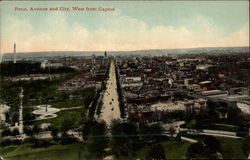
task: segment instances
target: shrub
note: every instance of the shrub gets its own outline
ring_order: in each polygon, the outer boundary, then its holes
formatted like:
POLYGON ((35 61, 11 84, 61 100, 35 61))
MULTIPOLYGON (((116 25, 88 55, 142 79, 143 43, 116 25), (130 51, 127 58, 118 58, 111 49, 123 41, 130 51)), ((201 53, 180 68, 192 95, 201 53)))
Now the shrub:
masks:
POLYGON ((20 145, 22 141, 18 139, 15 139, 11 142, 15 145, 20 145))
POLYGON ((20 134, 18 128, 14 128, 12 131, 11 135, 14 136, 15 136, 20 134))
POLYGON ((29 136, 32 136, 33 135, 33 131, 31 127, 27 126, 25 126, 24 129, 24 133, 29 136))

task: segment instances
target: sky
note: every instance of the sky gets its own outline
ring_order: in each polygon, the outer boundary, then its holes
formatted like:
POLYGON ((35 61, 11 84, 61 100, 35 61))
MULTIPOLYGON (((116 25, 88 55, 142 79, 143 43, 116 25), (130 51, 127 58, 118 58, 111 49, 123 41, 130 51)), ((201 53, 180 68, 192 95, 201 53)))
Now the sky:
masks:
POLYGON ((234 47, 249 46, 249 1, 144 1, 89 1, 85 2, 75 1, 36 1, 18 1, 14 2, 8 1, 1 1, 1 53, 13 52, 13 44, 17 43, 17 52, 61 51, 126 51, 156 49, 200 48, 201 47, 234 47), (72 11, 30 11, 30 7, 37 8, 46 8, 59 7, 70 8, 72 11), (71 7, 90 8, 97 8, 97 11, 73 11, 71 7), (98 11, 98 7, 107 8, 115 8, 115 11, 103 12, 105 11, 98 11), (15 7, 28 9, 28 11, 15 11, 15 7))

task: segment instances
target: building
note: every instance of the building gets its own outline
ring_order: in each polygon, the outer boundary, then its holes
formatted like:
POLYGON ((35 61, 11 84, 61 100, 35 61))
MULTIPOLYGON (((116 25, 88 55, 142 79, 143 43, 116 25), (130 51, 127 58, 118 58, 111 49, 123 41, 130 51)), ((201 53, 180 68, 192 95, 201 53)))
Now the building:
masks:
POLYGON ((6 113, 8 113, 10 109, 10 106, 4 104, 0 104, 0 126, 4 125, 6 122, 7 116, 6 118, 6 113))
POLYGON ((152 105, 152 110, 157 111, 173 112, 176 111, 195 112, 199 112, 201 110, 206 108, 206 102, 208 102, 204 99, 198 98, 200 99, 191 100, 187 100, 168 103, 157 103, 152 105))
POLYGON ((198 66, 197 64, 196 69, 201 70, 206 70, 210 68, 211 66, 212 68, 212 65, 208 65, 207 63, 207 65, 201 64, 199 65, 198 66))
POLYGON ((136 76, 132 77, 124 77, 123 79, 122 86, 125 87, 139 87, 143 85, 143 84, 142 80, 140 76, 136 76))
POLYGON ((63 64, 61 63, 53 63, 49 62, 46 60, 41 63, 41 68, 45 69, 46 68, 56 68, 63 67, 63 64))
POLYGON ((242 112, 250 115, 250 101, 244 100, 237 102, 237 106, 242 112))
POLYGON ((217 90, 212 90, 208 91, 204 91, 200 92, 200 95, 208 97, 215 96, 215 97, 224 96, 228 95, 228 92, 227 91, 217 90))
POLYGON ((203 81, 198 84, 202 90, 207 91, 211 89, 212 81, 203 81))

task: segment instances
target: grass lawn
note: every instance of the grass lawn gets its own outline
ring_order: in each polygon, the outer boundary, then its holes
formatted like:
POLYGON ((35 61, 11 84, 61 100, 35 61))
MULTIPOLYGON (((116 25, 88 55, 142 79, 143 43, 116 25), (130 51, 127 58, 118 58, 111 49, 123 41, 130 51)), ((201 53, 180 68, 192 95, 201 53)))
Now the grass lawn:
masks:
POLYGON ((83 106, 85 105, 85 101, 92 101, 94 96, 95 96, 95 91, 92 89, 84 89, 80 90, 77 90, 73 92, 67 93, 58 93, 56 96, 60 98, 60 99, 59 101, 50 103, 49 104, 56 108, 69 108, 74 107, 83 106), (69 96, 76 96, 76 98, 70 99, 69 96), (61 99, 62 97, 66 97, 64 96, 68 97, 66 98, 61 99))
POLYGON ((222 138, 218 137, 216 138, 220 141, 222 153, 223 159, 247 159, 247 157, 248 156, 244 155, 244 152, 242 148, 243 144, 243 140, 238 139, 226 138, 222 138))
MULTIPOLYGON (((182 142, 171 140, 167 140, 167 141, 156 143, 158 144, 162 144, 164 146, 165 150, 165 154, 168 160, 169 159, 186 159, 187 150, 191 144, 186 142, 182 142)), ((136 153, 137 157, 137 158, 144 159, 145 159, 146 154, 148 149, 149 149, 149 146, 146 146, 144 147, 136 153)))
POLYGON ((79 126, 79 124, 78 124, 80 121, 82 117, 82 110, 84 109, 72 109, 74 110, 69 110, 61 111, 57 112, 57 115, 59 115, 55 118, 45 120, 41 120, 34 122, 38 124, 47 123, 51 123, 51 125, 57 128, 61 128, 60 127, 64 120, 71 121, 73 123, 72 128, 75 128, 79 126))
POLYGON ((188 149, 191 144, 186 142, 169 141, 168 141, 160 143, 165 147, 165 150, 167 159, 186 159, 186 154, 188 149))
POLYGON ((3 147, 0 149, 0 153, 2 157, 3 156, 5 160, 83 160, 86 154, 84 145, 78 143, 74 144, 66 145, 53 145, 46 148, 34 148, 33 149, 32 144, 26 143, 27 144, 18 145, 14 145, 3 147))
POLYGON ((57 102, 49 103, 52 107, 59 108, 69 108, 74 107, 83 106, 84 104, 82 99, 79 99, 75 100, 69 100, 61 102, 57 102))
MULTIPOLYGON (((67 145, 59 145, 55 144, 45 148, 33 148, 31 143, 26 143, 21 145, 13 145, 0 148, 0 155, 3 156, 7 160, 82 160, 86 159, 86 150, 83 144, 78 143, 67 145)), ((244 154, 242 149, 242 145, 243 140, 226 138, 216 138, 220 141, 223 159, 244 159, 248 158, 244 154)), ((182 142, 171 140, 166 140, 168 141, 158 142, 158 143, 164 146, 167 159, 186 159, 187 150, 191 144, 186 142, 182 142)), ((146 153, 150 146, 146 145, 140 149, 136 151, 135 157, 120 157, 120 159, 137 159, 135 158, 145 159, 146 153)))

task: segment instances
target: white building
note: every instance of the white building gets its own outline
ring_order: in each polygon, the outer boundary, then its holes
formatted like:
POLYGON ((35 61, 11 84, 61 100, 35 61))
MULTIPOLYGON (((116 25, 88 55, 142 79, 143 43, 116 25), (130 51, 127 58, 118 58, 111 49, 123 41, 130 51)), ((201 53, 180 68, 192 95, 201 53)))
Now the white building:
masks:
POLYGON ((200 64, 196 66, 196 69, 201 70, 206 70, 211 67, 213 66, 211 65, 206 65, 208 64, 204 65, 206 64, 200 64))
POLYGON ((246 101, 241 101, 237 102, 237 106, 241 111, 245 113, 250 114, 250 101, 248 101, 244 100, 246 101))
POLYGON ((137 82, 141 81, 141 76, 135 76, 133 77, 126 77, 124 78, 124 82, 137 82))
POLYGON ((201 110, 206 108, 206 101, 207 100, 199 98, 201 99, 190 100, 180 101, 172 103, 158 103, 154 104, 151 106, 152 110, 157 111, 165 111, 169 112, 178 111, 197 112, 201 110))
POLYGON ((53 63, 49 62, 46 60, 41 63, 41 68, 56 68, 63 67, 63 64, 61 63, 53 63))
POLYGON ((10 108, 10 106, 4 104, 0 104, 0 125, 2 126, 6 121, 6 113, 9 112, 10 108))
POLYGON ((142 78, 139 76, 135 76, 133 77, 124 77, 123 79, 122 86, 125 87, 139 87, 143 85, 142 78))

